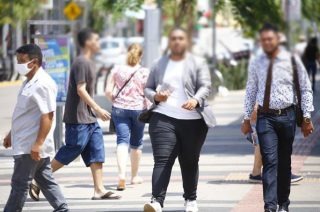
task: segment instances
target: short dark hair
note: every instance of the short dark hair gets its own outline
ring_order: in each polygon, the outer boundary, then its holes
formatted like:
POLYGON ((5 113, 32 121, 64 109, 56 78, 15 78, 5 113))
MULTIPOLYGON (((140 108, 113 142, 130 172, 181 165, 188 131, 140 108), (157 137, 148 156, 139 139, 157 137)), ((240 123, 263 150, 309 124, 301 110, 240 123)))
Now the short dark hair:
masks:
POLYGON ((28 55, 29 59, 37 59, 38 61, 38 65, 41 66, 42 64, 43 57, 41 49, 38 45, 34 44, 27 44, 20 47, 16 50, 16 54, 24 54, 28 55))
POLYGON ((85 46, 86 41, 90 39, 92 35, 92 34, 96 33, 96 32, 89 28, 85 28, 81 30, 80 30, 77 35, 77 39, 78 43, 81 48, 84 48, 85 46))
POLYGON ((169 33, 169 38, 173 32, 177 31, 181 31, 185 33, 187 35, 188 35, 187 30, 182 27, 178 26, 176 26, 172 28, 169 33))
POLYGON ((277 26, 269 23, 265 23, 259 31, 260 35, 262 32, 268 31, 272 31, 276 33, 280 32, 279 31, 277 26))

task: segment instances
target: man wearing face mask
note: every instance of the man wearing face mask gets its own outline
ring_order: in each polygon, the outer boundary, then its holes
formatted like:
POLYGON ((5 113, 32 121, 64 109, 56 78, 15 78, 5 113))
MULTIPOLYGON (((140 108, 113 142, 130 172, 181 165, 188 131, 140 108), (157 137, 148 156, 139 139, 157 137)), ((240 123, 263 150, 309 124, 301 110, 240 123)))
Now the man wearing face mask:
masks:
POLYGON ((169 39, 170 55, 165 55, 157 61, 151 70, 145 89, 145 94, 148 99, 153 102, 153 113, 150 119, 149 131, 152 145, 154 160, 154 164, 152 180, 152 197, 151 202, 144 205, 144 212, 161 212, 164 202, 173 164, 178 156, 181 169, 183 182, 185 205, 185 211, 190 212, 198 212, 197 201, 197 187, 199 174, 198 163, 202 146, 206 138, 208 127, 213 127, 215 124, 215 119, 207 101, 211 88, 211 83, 209 70, 205 60, 196 57, 187 51, 188 45, 188 40, 186 30, 179 28, 174 28, 169 35, 169 39))
POLYGON ((42 53, 40 48, 34 44, 28 44, 16 50, 17 60, 16 68, 19 74, 26 76, 27 80, 23 84, 19 92, 12 119, 12 127, 10 132, 4 139, 3 145, 6 149, 12 146, 13 150, 14 164, 14 169, 11 182, 12 189, 4 210, 5 212, 18 211, 22 211, 27 195, 28 189, 33 178, 36 180, 44 195, 54 209, 54 211, 68 211, 68 207, 59 187, 53 178, 50 163, 50 158, 54 153, 53 133, 54 127, 54 112, 56 108, 56 102, 57 88, 55 83, 47 73, 41 68, 42 60, 42 53))

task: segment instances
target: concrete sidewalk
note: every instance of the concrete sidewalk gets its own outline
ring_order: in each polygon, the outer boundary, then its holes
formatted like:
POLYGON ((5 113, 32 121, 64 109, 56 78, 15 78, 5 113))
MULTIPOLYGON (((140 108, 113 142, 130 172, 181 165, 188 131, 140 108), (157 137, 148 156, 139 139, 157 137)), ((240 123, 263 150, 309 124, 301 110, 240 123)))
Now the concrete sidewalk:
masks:
MULTIPOLYGON (((243 211, 258 212, 263 211, 262 190, 262 184, 248 184, 248 176, 252 168, 253 158, 253 148, 240 133, 240 124, 243 107, 244 91, 232 91, 227 97, 216 97, 211 106, 217 117, 219 125, 215 128, 210 130, 200 160, 200 176, 198 190, 198 202, 201 212, 210 212, 243 211)), ((149 200, 151 195, 151 177, 153 162, 151 147, 148 135, 145 134, 145 147, 140 172, 145 181, 142 185, 128 185, 126 190, 118 193, 124 197, 117 201, 94 201, 90 200, 93 191, 90 170, 86 168, 80 160, 76 161, 54 174, 66 197, 72 211, 142 211, 143 204, 149 200)), ((315 95, 315 105, 318 112, 314 113, 314 118, 316 129, 312 136, 304 140, 298 131, 294 146, 293 165, 294 173, 302 174, 305 179, 299 184, 292 186, 291 203, 291 211, 295 212, 320 212, 320 86, 318 81, 318 91, 315 95)), ((175 164, 172 175, 165 204, 164 211, 183 211, 182 185, 179 165, 175 164)), ((13 161, 9 151, 0 146, 0 193, 0 210, 2 210, 7 199, 10 188, 10 179, 13 165, 13 161)), ((115 135, 105 135, 106 161, 104 168, 105 184, 108 189, 115 190, 117 181, 117 174, 115 150, 115 135)), ((52 211, 51 207, 43 197, 40 202, 34 202, 28 198, 23 211, 52 211)), ((128 171, 128 181, 131 175, 128 171)))

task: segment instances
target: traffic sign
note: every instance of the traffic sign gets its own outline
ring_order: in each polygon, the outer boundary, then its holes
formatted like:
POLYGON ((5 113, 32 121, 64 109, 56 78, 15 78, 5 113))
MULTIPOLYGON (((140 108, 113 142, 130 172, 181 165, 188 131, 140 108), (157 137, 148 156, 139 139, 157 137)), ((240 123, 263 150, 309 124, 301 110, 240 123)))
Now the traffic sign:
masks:
POLYGON ((82 11, 80 7, 74 2, 73 1, 69 3, 65 6, 64 11, 64 15, 70 20, 74 20, 76 19, 81 15, 82 11))

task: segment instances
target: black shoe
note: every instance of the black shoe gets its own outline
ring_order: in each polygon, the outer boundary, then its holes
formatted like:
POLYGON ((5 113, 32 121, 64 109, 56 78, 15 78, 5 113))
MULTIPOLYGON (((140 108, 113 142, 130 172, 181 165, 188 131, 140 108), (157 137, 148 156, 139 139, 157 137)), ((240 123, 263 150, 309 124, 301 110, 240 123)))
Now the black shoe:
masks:
POLYGON ((253 176, 251 173, 249 176, 249 182, 254 183, 261 183, 262 181, 262 176, 261 175, 253 176))
POLYGON ((276 212, 276 210, 274 209, 265 209, 264 212, 276 212))
POLYGON ((300 181, 303 180, 303 176, 291 174, 291 183, 295 183, 300 181))
POLYGON ((279 206, 278 212, 289 212, 288 206, 279 206))

